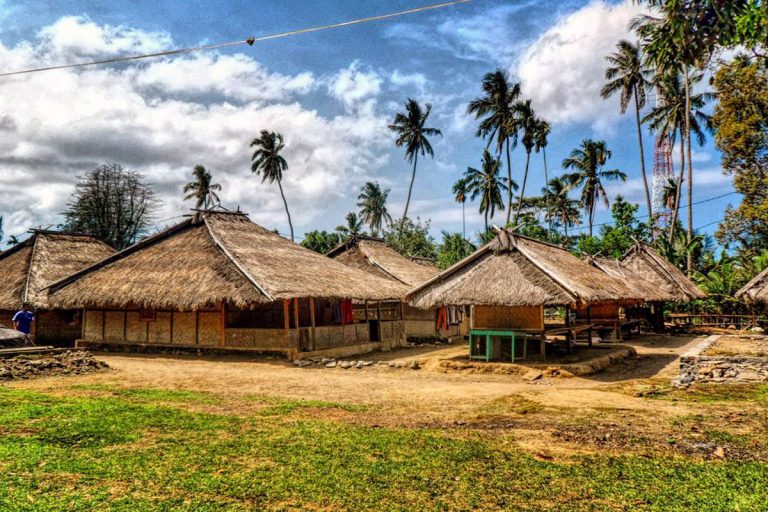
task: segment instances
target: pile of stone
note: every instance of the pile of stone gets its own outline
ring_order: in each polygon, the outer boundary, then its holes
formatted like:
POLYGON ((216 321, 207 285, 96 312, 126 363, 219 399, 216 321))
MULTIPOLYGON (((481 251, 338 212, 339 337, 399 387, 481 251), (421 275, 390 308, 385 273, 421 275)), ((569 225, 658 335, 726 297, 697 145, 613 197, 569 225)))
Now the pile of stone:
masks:
POLYGON ((695 382, 711 382, 715 383, 730 382, 742 383, 763 382, 768 382, 768 358, 745 355, 706 355, 706 350, 719 340, 720 336, 710 336, 681 357, 680 362, 680 375, 673 380, 673 386, 687 386, 695 382))
POLYGON ((421 368, 420 362, 414 360, 405 362, 399 361, 384 361, 380 360, 375 362, 371 360, 343 360, 332 358, 314 358, 312 359, 297 359, 292 362, 295 366, 303 368, 307 367, 320 368, 332 368, 349 369, 353 368, 360 369, 370 367, 407 368, 416 370, 421 368))
POLYGON ((105 362, 95 359, 92 354, 86 351, 74 350, 66 350, 68 351, 43 354, 29 354, 0 359, 0 380, 8 380, 27 379, 44 376, 67 375, 78 375, 110 369, 105 362))

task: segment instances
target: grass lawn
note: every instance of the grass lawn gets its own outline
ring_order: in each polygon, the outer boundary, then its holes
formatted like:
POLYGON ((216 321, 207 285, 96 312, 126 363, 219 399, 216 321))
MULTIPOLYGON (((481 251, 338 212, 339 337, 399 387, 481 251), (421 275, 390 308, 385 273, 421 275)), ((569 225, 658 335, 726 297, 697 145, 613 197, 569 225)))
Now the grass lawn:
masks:
POLYGON ((231 414, 219 407, 216 395, 156 390, 126 390, 101 386, 79 390, 68 397, 0 387, 0 511, 182 510, 187 511, 249 510, 581 510, 745 511, 768 510, 768 465, 755 462, 704 461, 672 456, 605 455, 579 456, 564 462, 540 461, 515 447, 509 438, 494 432, 362 427, 334 419, 333 412, 350 416, 362 411, 360 407, 316 401, 296 401, 251 397, 256 406, 247 415, 231 414))

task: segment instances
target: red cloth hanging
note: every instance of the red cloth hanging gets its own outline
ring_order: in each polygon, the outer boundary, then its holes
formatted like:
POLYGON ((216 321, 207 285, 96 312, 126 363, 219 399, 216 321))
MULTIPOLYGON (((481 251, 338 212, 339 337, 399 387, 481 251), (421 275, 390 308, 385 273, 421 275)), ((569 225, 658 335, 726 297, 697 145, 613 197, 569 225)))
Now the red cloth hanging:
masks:
POLYGON ((436 325, 437 330, 443 329, 447 329, 448 327, 447 312, 447 308, 443 307, 438 309, 436 325))
POLYGON ((351 300, 344 300, 341 302, 342 316, 342 324, 349 324, 354 323, 354 316, 353 305, 351 300))

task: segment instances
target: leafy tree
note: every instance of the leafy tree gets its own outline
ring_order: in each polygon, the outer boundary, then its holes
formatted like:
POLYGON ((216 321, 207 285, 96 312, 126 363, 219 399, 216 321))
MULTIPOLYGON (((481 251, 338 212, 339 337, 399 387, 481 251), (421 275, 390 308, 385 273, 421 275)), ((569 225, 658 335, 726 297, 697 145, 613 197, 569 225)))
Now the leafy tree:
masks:
MULTIPOLYGON (((500 161, 495 158, 486 149, 483 154, 482 166, 482 170, 470 167, 467 170, 466 175, 469 181, 469 191, 473 202, 479 195, 480 199, 480 207, 479 212, 484 215, 486 232, 488 229, 488 220, 494 216, 496 209, 503 209, 504 205, 502 197, 502 192, 507 189, 507 185, 503 183, 499 176, 500 168, 500 161)), ((516 189, 517 185, 512 181, 513 188, 516 189)))
POLYGON ((193 169, 193 174, 195 181, 188 183, 184 186, 183 191, 186 195, 184 200, 192 199, 196 199, 196 209, 202 208, 209 209, 215 204, 221 202, 216 192, 221 191, 221 185, 212 183, 212 174, 202 165, 196 165, 193 169))
POLYGON ((406 220, 416 174, 417 163, 419 154, 434 157, 433 149, 428 137, 443 135, 439 129, 426 126, 432 107, 428 102, 423 109, 416 100, 409 98, 406 103, 406 113, 396 113, 393 123, 387 126, 397 135, 395 143, 397 147, 405 147, 405 156, 408 161, 413 163, 413 167, 406 204, 401 223, 401 230, 406 220))
POLYGON ((492 228, 489 228, 484 231, 478 233, 478 241, 481 246, 491 242, 497 235, 496 231, 492 228))
POLYGON ((283 172, 288 169, 288 165, 281 153, 285 147, 283 135, 279 133, 261 130, 260 136, 252 141, 250 146, 256 148, 251 158, 252 162, 251 171, 256 174, 262 176, 262 183, 267 182, 271 184, 276 181, 284 204, 291 234, 291 240, 294 241, 294 232, 290 213, 282 186, 283 172))
POLYGON ((452 233, 442 230, 443 241, 438 247, 436 265, 441 269, 446 269, 473 253, 477 248, 472 244, 460 233, 452 233))
POLYGON ((602 241, 597 237, 590 235, 582 235, 577 238, 574 251, 579 256, 593 256, 602 253, 602 241))
POLYGON ((363 230, 363 224, 362 220, 358 218, 357 214, 353 212, 346 213, 345 219, 348 223, 345 225, 340 225, 336 227, 336 231, 342 235, 345 238, 357 236, 365 234, 363 230))
POLYGON ((391 189, 382 190, 377 182, 367 182, 362 189, 358 197, 358 201, 357 205, 361 210, 361 220, 369 225, 373 237, 378 237, 383 226, 391 224, 392 218, 387 210, 386 203, 391 189))
POLYGON ((619 194, 615 199, 611 207, 613 221, 612 225, 603 226, 601 230, 600 245, 600 252, 604 256, 618 259, 638 241, 649 241, 649 227, 645 224, 638 221, 636 215, 639 207, 624 200, 619 194))
POLYGON ((331 232, 316 230, 314 230, 306 233, 304 238, 301 242, 301 245, 305 247, 321 254, 327 254, 332 249, 342 242, 342 238, 340 234, 336 232, 331 232))
POLYGON ((648 215, 652 215, 652 203, 646 173, 640 112, 646 105, 646 92, 650 84, 648 78, 649 71, 643 63, 641 49, 638 45, 626 40, 621 40, 617 46, 617 51, 606 57, 606 59, 610 65, 605 72, 605 77, 608 81, 601 90, 601 96, 606 99, 620 92, 620 111, 624 115, 631 100, 634 103, 641 169, 641 173, 643 181, 648 215))
POLYGON ((735 259, 722 252, 719 260, 714 262, 710 269, 704 272, 697 272, 693 277, 700 288, 710 296, 707 300, 709 310, 715 309, 721 312, 730 312, 740 309, 741 303, 734 298, 735 293, 747 282, 744 272, 738 267, 735 259))
POLYGON ((469 186, 469 178, 465 175, 454 183, 452 190, 455 201, 462 205, 462 235, 466 240, 465 204, 470 191, 469 186))
POLYGON ((78 177, 79 181, 66 210, 63 214, 65 218, 63 229, 94 235, 100 238, 117 249, 122 249, 136 242, 151 226, 154 214, 159 206, 159 201, 140 172, 124 170, 119 164, 110 163, 102 165, 78 177))
POLYGON ((695 235, 689 243, 686 234, 681 230, 676 230, 674 238, 671 240, 665 237, 659 237, 655 239, 652 245, 663 256, 673 264, 685 272, 688 265, 687 262, 689 255, 693 255, 699 248, 704 241, 704 237, 700 235, 695 235))
MULTIPOLYGON (((482 84, 483 95, 470 102, 467 108, 467 113, 475 116, 480 122, 476 135, 488 139, 486 151, 495 139, 496 145, 496 154, 500 155, 502 150, 506 150, 507 172, 507 183, 513 183, 511 169, 510 144, 515 145, 517 141, 517 130, 512 107, 519 97, 521 88, 519 83, 511 83, 507 73, 500 68, 495 71, 487 74, 483 77, 482 84)), ((513 191, 510 187, 508 195, 507 214, 506 223, 509 224, 511 216, 513 196, 513 191)))
POLYGON ((562 164, 565 169, 574 169, 574 172, 563 176, 570 188, 581 187, 581 204, 585 211, 589 225, 589 235, 592 236, 595 210, 598 202, 602 201, 606 206, 610 205, 602 181, 614 180, 626 181, 626 174, 617 169, 604 170, 603 167, 611 156, 611 151, 607 149, 605 141, 595 141, 591 139, 585 139, 579 148, 574 149, 568 158, 564 159, 562 164))
POLYGON ((721 66, 715 75, 714 84, 718 99, 713 118, 717 146, 722 152, 722 165, 724 172, 734 176, 734 187, 742 196, 741 203, 736 207, 727 207, 725 217, 716 234, 718 241, 726 245, 734 244, 740 255, 747 258, 768 248, 768 165, 768 73, 765 66, 739 58, 728 64, 721 66))
POLYGON ((519 131, 519 139, 525 149, 526 155, 526 161, 522 186, 518 206, 513 224, 517 226, 519 217, 522 209, 529 169, 530 159, 530 155, 533 149, 538 147, 537 142, 538 133, 541 128, 541 122, 537 117, 531 105, 531 100, 516 102, 513 108, 513 117, 512 121, 515 125, 515 129, 519 131))
POLYGON ((395 229, 391 225, 384 233, 384 238, 388 245, 400 254, 410 258, 416 257, 425 258, 431 261, 436 261, 436 252, 434 240, 429 233, 430 221, 422 222, 417 218, 415 222, 410 219, 406 219, 401 228, 395 229))

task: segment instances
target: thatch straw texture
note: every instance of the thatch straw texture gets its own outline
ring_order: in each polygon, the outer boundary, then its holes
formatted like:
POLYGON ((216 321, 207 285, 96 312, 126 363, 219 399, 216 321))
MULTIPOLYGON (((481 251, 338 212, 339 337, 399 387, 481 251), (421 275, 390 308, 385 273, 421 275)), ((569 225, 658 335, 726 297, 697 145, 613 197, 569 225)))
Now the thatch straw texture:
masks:
POLYGON ((413 290, 406 297, 414 307, 427 308, 449 305, 489 305, 512 306, 559 305, 618 301, 633 299, 633 295, 621 282, 580 260, 564 249, 511 233, 505 230, 501 230, 494 240, 457 264, 413 290))
POLYGON ((43 289, 54 282, 80 270, 114 253, 114 249, 94 237, 83 235, 38 230, 33 232, 31 237, 13 248, 0 254, 0 305, 0 309, 16 310, 23 302, 28 302, 37 308, 46 308, 48 304, 47 292, 43 289))
POLYGON ((610 258, 592 257, 585 260, 602 271, 622 282, 626 287, 630 289, 633 296, 637 297, 647 302, 676 300, 669 293, 642 277, 635 274, 630 270, 622 265, 620 260, 610 258))
POLYGON ((383 240, 366 237, 354 237, 341 244, 328 253, 328 256, 349 266, 368 271, 376 275, 393 280, 412 288, 424 282, 437 275, 439 271, 435 266, 428 262, 424 261, 417 262, 403 256, 388 246, 383 240))
POLYGON ((651 284, 658 291, 655 296, 642 297, 647 300, 686 302, 698 299, 703 299, 708 296, 701 290, 679 269, 646 244, 638 243, 621 258, 621 266, 626 269, 633 275, 651 284))
POLYGON ((391 282, 345 266, 293 243, 253 223, 244 214, 204 212, 197 216, 143 241, 86 270, 52 286, 51 302, 62 306, 81 307, 116 307, 137 306, 186 310, 205 308, 224 302, 232 306, 243 308, 277 300, 304 297, 373 300, 396 299, 403 294, 402 289, 391 282))
POLYGON ((744 300, 748 302, 757 303, 768 303, 768 267, 751 280, 735 294, 736 298, 744 300))

